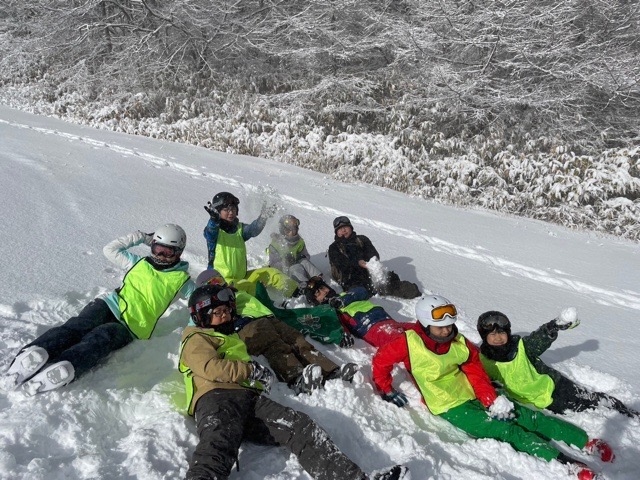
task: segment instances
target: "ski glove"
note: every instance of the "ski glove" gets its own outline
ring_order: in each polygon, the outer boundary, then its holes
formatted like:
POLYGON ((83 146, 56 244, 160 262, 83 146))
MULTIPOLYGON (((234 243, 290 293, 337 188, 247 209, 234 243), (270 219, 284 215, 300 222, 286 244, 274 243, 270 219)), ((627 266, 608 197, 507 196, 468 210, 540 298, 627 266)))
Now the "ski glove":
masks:
POLYGON ((408 402, 408 399, 405 394, 402 393, 395 390, 393 390, 390 392, 382 395, 383 400, 392 403, 401 408, 405 406, 408 402))
POLYGON ((559 316, 554 320, 556 327, 560 330, 565 330, 574 328, 580 324, 580 321, 577 315, 576 307, 569 307, 564 309, 563 309, 559 316))
POLYGON ((137 231, 144 236, 144 238, 143 243, 146 245, 151 246, 152 244, 154 232, 148 233, 142 232, 141 230, 137 231))
POLYGON ((344 307, 344 304, 343 299, 337 296, 332 298, 328 302, 331 307, 335 309, 339 309, 344 307))
POLYGON ((515 418, 514 405, 508 398, 503 395, 499 395, 494 401, 491 405, 488 410, 488 415, 492 418, 498 420, 510 420, 515 418))
POLYGON ((272 386, 275 381, 275 375, 269 368, 265 367, 257 362, 251 360, 250 364, 254 367, 248 379, 250 380, 252 386, 255 386, 255 383, 258 382, 262 385, 263 389, 266 394, 269 394, 272 386))
POLYGON ((339 345, 340 347, 345 348, 352 347, 354 344, 354 338, 349 332, 345 331, 344 331, 340 342, 339 345))
POLYGON ((209 214, 212 220, 217 223, 219 222, 220 218, 219 212, 212 206, 211 202, 207 202, 207 205, 204 206, 204 208, 209 214))

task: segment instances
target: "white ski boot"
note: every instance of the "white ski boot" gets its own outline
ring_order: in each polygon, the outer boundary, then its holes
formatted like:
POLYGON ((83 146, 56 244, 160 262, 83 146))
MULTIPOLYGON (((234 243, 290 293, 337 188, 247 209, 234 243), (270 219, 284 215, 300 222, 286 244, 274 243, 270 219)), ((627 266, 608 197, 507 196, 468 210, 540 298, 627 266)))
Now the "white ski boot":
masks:
POLYGON ((30 396, 62 387, 68 384, 74 379, 75 373, 73 365, 67 361, 61 361, 47 367, 23 385, 24 392, 30 396))
POLYGON ((0 386, 3 390, 8 391, 14 390, 38 372, 46 363, 49 356, 47 351, 41 347, 31 346, 18 354, 7 371, 0 380, 0 386))

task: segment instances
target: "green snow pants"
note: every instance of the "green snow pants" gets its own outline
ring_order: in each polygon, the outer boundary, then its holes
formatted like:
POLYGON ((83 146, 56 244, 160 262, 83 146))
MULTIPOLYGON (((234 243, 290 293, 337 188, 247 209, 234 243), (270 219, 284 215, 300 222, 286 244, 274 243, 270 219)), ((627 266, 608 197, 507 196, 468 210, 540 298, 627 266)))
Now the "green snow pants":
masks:
POLYGON ((439 415, 474 438, 491 438, 507 442, 515 449, 550 461, 557 458, 561 452, 547 442, 551 439, 564 442, 582 450, 588 441, 588 437, 585 431, 574 425, 565 421, 514 403, 516 418, 508 421, 496 420, 488 416, 486 408, 477 400, 472 400, 439 415))

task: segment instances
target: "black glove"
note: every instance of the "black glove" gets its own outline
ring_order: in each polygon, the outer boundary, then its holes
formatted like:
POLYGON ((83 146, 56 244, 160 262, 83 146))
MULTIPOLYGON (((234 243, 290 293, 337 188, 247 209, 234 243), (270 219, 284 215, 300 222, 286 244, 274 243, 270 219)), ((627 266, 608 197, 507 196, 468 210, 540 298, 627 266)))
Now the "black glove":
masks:
POLYGON ((344 303, 342 299, 340 297, 336 296, 337 297, 330 298, 328 303, 331 307, 335 309, 339 309, 344 307, 344 303))
POLYGON ((249 377, 249 379, 253 385, 255 382, 259 382, 262 386, 265 393, 269 394, 273 383, 275 382, 275 375, 269 368, 265 367, 257 362, 251 360, 252 367, 253 365, 253 370, 249 377))
POLYGON ((219 212, 212 206, 211 202, 208 202, 204 207, 204 209, 208 212, 210 216, 214 221, 215 222, 219 222, 220 218, 219 212))
POLYGON ((344 330, 341 340, 339 344, 340 347, 345 348, 352 347, 354 344, 354 338, 349 332, 345 331, 344 330))
POLYGON ((402 393, 395 390, 392 390, 391 392, 382 395, 383 400, 392 403, 401 408, 405 406, 408 402, 408 399, 405 394, 402 393))

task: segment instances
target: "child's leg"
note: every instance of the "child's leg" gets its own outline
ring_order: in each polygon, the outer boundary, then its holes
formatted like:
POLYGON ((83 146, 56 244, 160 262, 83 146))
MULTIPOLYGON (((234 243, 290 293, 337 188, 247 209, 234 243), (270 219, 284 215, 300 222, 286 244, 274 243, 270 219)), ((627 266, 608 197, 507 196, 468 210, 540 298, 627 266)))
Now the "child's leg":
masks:
POLYGON ((472 436, 478 438, 491 438, 507 442, 515 449, 550 461, 556 458, 560 452, 539 436, 523 428, 514 421, 507 421, 495 420, 488 416, 485 408, 477 400, 469 401, 442 414, 441 417, 472 436))
POLYGON ((245 423, 252 415, 256 394, 247 390, 224 390, 220 389, 208 392, 201 397, 196 404, 195 417, 199 441, 193 454, 185 480, 199 480, 203 478, 214 478, 227 479, 237 458, 238 450, 242 442, 245 423))
POLYGON ((586 432, 577 426, 563 420, 523 406, 516 403, 515 408, 516 417, 515 422, 522 427, 531 432, 534 432, 546 438, 564 442, 569 445, 572 445, 580 449, 584 448, 588 440, 588 436, 586 432))
POLYGON ((245 343, 249 354, 255 356, 264 355, 267 359, 269 364, 280 380, 289 383, 293 382, 302 372, 304 366, 294 351, 294 347, 283 340, 274 327, 271 321, 271 317, 262 317, 249 323, 238 332, 240 337, 245 343))
POLYGON ((616 398, 600 392, 592 392, 574 383, 574 382, 563 376, 556 381, 556 387, 553 393, 553 403, 547 409, 557 413, 562 413, 567 410, 579 412, 598 407, 599 406, 608 406, 627 416, 632 418, 640 415, 640 413, 629 408, 616 398))
POLYGON ((284 296, 290 297, 298 286, 297 282, 275 268, 265 267, 249 271, 245 279, 246 280, 252 283, 262 282, 263 285, 272 287, 282 292, 284 296))
POLYGON ((246 439, 252 441, 269 445, 274 444, 285 446, 297 456, 302 467, 309 473, 312 478, 319 480, 341 479, 350 480, 362 480, 366 478, 364 472, 353 462, 339 450, 324 430, 305 414, 284 406, 271 400, 264 396, 260 396, 256 403, 255 410, 255 421, 247 423, 246 439))
POLYGON ((287 344, 292 346, 302 364, 306 365, 311 364, 316 364, 320 366, 325 377, 340 367, 316 349, 312 344, 307 341, 302 333, 284 322, 273 317, 270 317, 270 321, 280 337, 287 344))
POLYGON ((75 373, 74 376, 76 378, 95 366, 103 359, 114 351, 122 348, 134 340, 126 326, 116 321, 99 326, 95 328, 83 337, 80 342, 74 345, 61 353, 54 361, 60 361, 67 360, 73 365, 75 373))
POLYGON ((31 343, 25 346, 22 350, 30 346, 37 346, 43 348, 48 352, 50 361, 54 359, 65 350, 81 341, 83 337, 94 329, 102 325, 114 322, 119 323, 104 300, 100 299, 94 299, 81 310, 78 315, 69 319, 63 325, 51 328, 31 343))
POLYGON ((321 270, 316 267, 311 261, 305 258, 301 260, 300 260, 299 264, 303 267, 306 272, 307 276, 306 280, 312 277, 318 276, 322 276, 322 274, 321 270))

